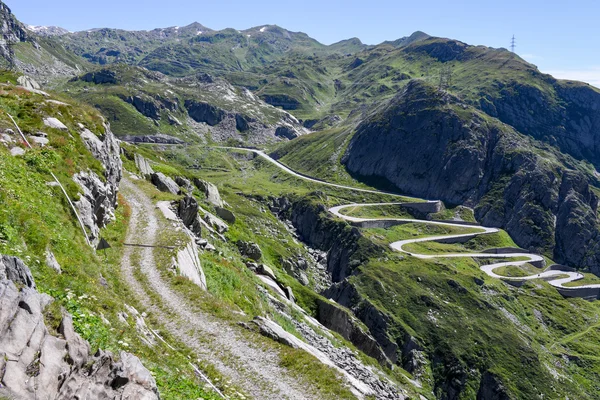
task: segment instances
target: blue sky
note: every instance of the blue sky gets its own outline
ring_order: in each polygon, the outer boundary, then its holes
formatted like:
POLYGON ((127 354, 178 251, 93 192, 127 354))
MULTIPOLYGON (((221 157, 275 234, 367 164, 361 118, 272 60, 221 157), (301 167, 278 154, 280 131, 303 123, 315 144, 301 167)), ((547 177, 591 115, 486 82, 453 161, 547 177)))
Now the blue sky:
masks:
POLYGON ((600 2, 591 0, 558 1, 554 0, 511 0, 490 2, 485 0, 444 1, 440 0, 415 1, 389 0, 306 0, 290 3, 280 0, 212 0, 208 1, 198 0, 105 0, 91 4, 78 0, 4 0, 19 19, 27 24, 60 26, 73 31, 101 27, 123 28, 133 30, 172 26, 183 26, 195 21, 213 29, 233 28, 243 29, 266 24, 276 24, 292 31, 303 31, 325 44, 357 36, 365 43, 374 44, 408 35, 418 29, 434 36, 450 37, 472 44, 479 44, 495 47, 508 47, 513 33, 517 39, 517 53, 546 72, 561 78, 582 80, 600 87, 600 2))

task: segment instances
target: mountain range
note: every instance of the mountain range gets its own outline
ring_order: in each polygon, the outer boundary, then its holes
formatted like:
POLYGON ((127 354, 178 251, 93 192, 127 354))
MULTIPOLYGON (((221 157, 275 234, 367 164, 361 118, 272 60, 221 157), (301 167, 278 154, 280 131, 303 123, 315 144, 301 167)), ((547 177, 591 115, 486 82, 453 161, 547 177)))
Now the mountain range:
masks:
MULTIPOLYGON (((0 340, 0 354, 17 359, 15 370, 0 360, 0 384, 25 398, 33 391, 22 376, 34 377, 59 399, 107 390, 115 398, 125 398, 128 390, 146 398, 294 398, 461 399, 598 398, 598 286, 600 282, 600 90, 586 83, 556 79, 507 49, 477 46, 420 32, 371 46, 354 37, 327 46, 303 33, 268 24, 244 30, 214 30, 196 22, 186 26, 137 31, 104 28, 73 32, 57 27, 24 25, 0 2, 0 130, 0 254, 0 278, 7 296, 43 328, 34 343, 0 340), (40 367, 46 343, 59 343, 50 368, 40 367), (92 250, 105 238, 114 247, 101 255, 92 250), (569 281, 557 288, 544 274, 569 281), (55 368, 70 370, 56 385, 55 368), (512 264, 496 265, 505 254, 514 255, 512 264), (5 350, 16 342, 24 351, 5 350)), ((5 317, 0 302, 0 337, 22 328, 18 319, 5 317)))

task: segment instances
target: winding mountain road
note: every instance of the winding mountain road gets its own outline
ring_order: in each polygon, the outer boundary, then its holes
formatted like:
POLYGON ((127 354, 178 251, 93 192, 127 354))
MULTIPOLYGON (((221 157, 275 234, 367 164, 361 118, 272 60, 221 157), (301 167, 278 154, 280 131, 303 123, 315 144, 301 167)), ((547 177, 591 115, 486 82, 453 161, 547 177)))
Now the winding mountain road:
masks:
MULTIPOLYGON (((390 247, 394 250, 421 259, 450 258, 478 258, 511 259, 519 258, 519 260, 508 261, 489 264, 480 267, 488 276, 512 283, 520 283, 537 279, 545 280, 562 294, 571 297, 583 297, 590 298, 600 296, 600 284, 572 286, 568 287, 565 284, 583 279, 584 275, 562 266, 556 266, 552 269, 547 269, 537 274, 518 277, 510 277, 497 274, 494 270, 506 266, 520 266, 530 263, 541 268, 545 262, 543 256, 524 252, 508 252, 500 254, 492 252, 462 253, 420 254, 404 250, 404 246, 409 244, 443 240, 473 238, 479 235, 493 234, 500 231, 496 228, 484 227, 474 224, 458 223, 401 218, 360 218, 348 216, 341 213, 342 209, 354 207, 372 207, 408 204, 405 202, 393 202, 389 203, 369 203, 361 204, 357 203, 338 206, 330 208, 329 212, 335 216, 355 224, 379 222, 383 224, 388 223, 416 223, 449 227, 476 228, 481 232, 433 236, 403 240, 391 243, 390 247)), ((394 196, 404 199, 413 200, 422 202, 424 200, 382 191, 365 189, 331 183, 310 177, 292 170, 260 150, 230 147, 217 147, 223 149, 251 152, 266 160, 280 169, 293 176, 312 182, 328 186, 362 192, 394 196)), ((429 199, 425 202, 434 202, 429 199)))

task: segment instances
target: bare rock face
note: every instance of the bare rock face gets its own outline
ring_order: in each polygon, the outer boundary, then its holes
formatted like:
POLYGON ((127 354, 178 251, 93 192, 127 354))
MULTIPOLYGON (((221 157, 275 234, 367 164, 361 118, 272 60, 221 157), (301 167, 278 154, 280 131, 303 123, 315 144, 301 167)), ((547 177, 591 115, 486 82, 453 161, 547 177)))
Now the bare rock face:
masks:
POLYGON ((196 178, 194 178, 193 182, 196 187, 205 194, 207 201, 216 207, 222 207, 224 205, 217 187, 213 183, 196 178))
POLYGON ((27 287, 35 289, 35 283, 28 267, 19 258, 10 256, 2 255, 0 258, 0 280, 9 280, 15 283, 23 285, 27 287))
POLYGON ((317 300, 318 310, 318 320, 326 327, 340 334, 356 346, 360 350, 372 357, 382 364, 387 365, 392 365, 379 346, 377 342, 369 333, 364 331, 356 319, 347 311, 336 305, 331 302, 319 299, 317 300))
POLYGON ((0 39, 2 39, 0 43, 0 65, 7 67, 11 67, 15 64, 14 53, 11 47, 13 44, 26 41, 28 36, 24 28, 16 19, 9 8, 4 3, 0 2, 0 39))
POLYGON ((223 120, 225 116, 225 112, 221 109, 210 104, 193 100, 187 100, 185 103, 185 107, 187 110, 189 115, 194 121, 207 124, 211 126, 214 126, 218 124, 223 120))
POLYGON ((154 172, 148 161, 142 156, 136 153, 134 157, 136 166, 142 175, 147 178, 151 176, 154 172))
POLYGON ((184 225, 188 227, 193 233, 199 237, 203 236, 202 235, 202 225, 199 219, 198 213, 199 209, 198 203, 194 197, 189 195, 180 200, 177 209, 177 213, 179 217, 182 221, 184 225))
POLYGON ((114 217, 114 204, 111 198, 113 194, 111 185, 105 184, 92 170, 87 172, 81 172, 73 176, 73 180, 83 189, 83 195, 78 201, 74 203, 78 210, 81 218, 84 224, 88 230, 90 241, 95 244, 99 238, 100 229, 108 224, 114 217))
POLYGON ((477 400, 511 400, 511 398, 508 394, 506 389, 501 381, 498 376, 490 372, 485 372, 482 377, 479 390, 477 394, 477 400))
POLYGON ((74 331, 72 319, 68 314, 64 316, 59 328, 60 337, 51 335, 45 325, 44 310, 53 300, 50 296, 38 293, 28 268, 16 257, 2 256, 0 266, 0 397, 23 399, 38 398, 43 394, 43 398, 60 399, 84 398, 89 399, 159 399, 158 391, 155 380, 147 369, 143 367, 139 359, 132 354, 121 352, 118 362, 112 354, 100 351, 94 355, 90 355, 90 346, 74 331))
POLYGON ((131 104, 135 107, 138 112, 145 116, 154 120, 160 120, 160 107, 153 99, 148 96, 130 96, 126 97, 125 101, 131 104))
POLYGON ((173 180, 162 173, 158 172, 151 175, 151 181, 160 191, 167 192, 171 193, 176 195, 179 194, 180 190, 179 186, 173 180))

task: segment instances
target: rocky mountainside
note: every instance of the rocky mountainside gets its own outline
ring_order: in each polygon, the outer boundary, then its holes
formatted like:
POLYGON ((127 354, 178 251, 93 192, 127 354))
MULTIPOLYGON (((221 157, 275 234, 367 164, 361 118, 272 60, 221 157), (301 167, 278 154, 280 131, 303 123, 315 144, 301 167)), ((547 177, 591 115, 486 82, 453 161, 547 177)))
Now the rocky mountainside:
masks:
POLYGON ((45 322, 44 310, 50 306, 54 299, 46 294, 39 293, 29 269, 18 257, 0 256, 0 353, 2 357, 0 364, 0 395, 9 398, 25 399, 35 397, 42 393, 46 398, 67 399, 72 398, 155 399, 159 398, 155 380, 137 357, 129 353, 121 352, 117 360, 113 354, 100 350, 92 356, 89 343, 83 340, 74 330, 72 316, 68 314, 55 316, 60 319, 58 327, 48 327, 45 322), (54 335, 48 330, 56 329, 54 335))
POLYGON ((557 80, 508 51, 418 33, 369 47, 355 37, 327 46, 305 35, 273 25, 215 31, 200 24, 144 31, 100 29, 71 33, 58 28, 24 27, 0 1, 3 39, 0 56, 8 70, 0 71, 0 397, 104 398, 309 399, 599 399, 600 339, 598 328, 600 281, 600 91, 584 83, 557 80), (551 273, 570 277, 562 288, 540 278, 551 273))
POLYGON ((418 81, 413 81, 382 110, 359 125, 342 159, 350 172, 367 177, 382 177, 404 192, 426 198, 441 199, 449 204, 460 204, 475 207, 475 217, 484 225, 506 228, 518 245, 539 252, 548 252, 559 262, 573 266, 598 271, 600 266, 597 247, 600 236, 600 221, 598 217, 598 195, 590 188, 590 183, 598 184, 597 179, 579 165, 568 161, 556 149, 533 141, 471 107, 450 94, 418 81))
POLYGON ((11 47, 17 43, 26 41, 28 37, 24 28, 20 22, 16 20, 11 11, 4 3, 0 3, 0 21, 2 21, 0 28, 0 35, 3 43, 0 46, 0 61, 4 68, 14 66, 15 61, 14 56, 14 49, 11 47))

